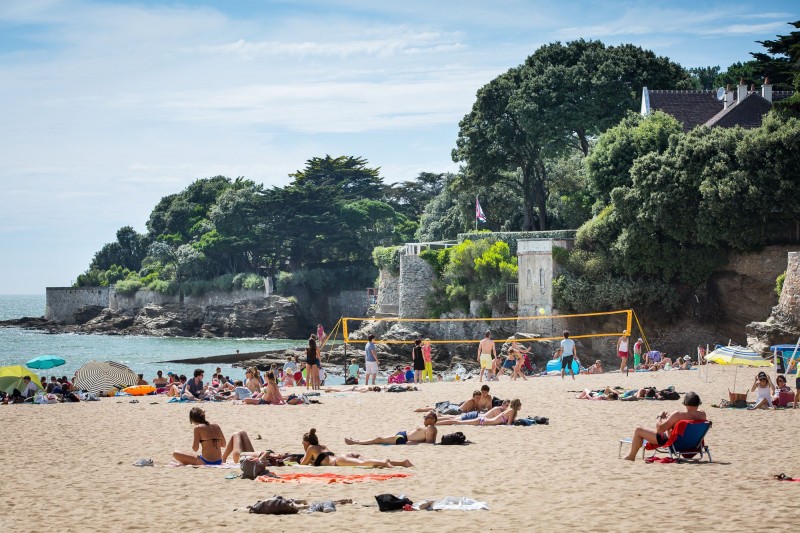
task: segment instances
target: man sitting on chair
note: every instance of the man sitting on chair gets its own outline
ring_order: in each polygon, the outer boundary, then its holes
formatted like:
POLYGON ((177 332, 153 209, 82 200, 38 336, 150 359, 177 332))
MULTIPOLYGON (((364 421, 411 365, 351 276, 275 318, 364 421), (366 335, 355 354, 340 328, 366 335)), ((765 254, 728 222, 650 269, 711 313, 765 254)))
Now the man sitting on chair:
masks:
POLYGON ((662 412, 657 418, 657 422, 655 431, 645 429, 640 426, 636 428, 632 439, 630 453, 624 458, 633 462, 637 454, 643 445, 645 440, 649 443, 656 444, 662 446, 668 441, 671 431, 680 420, 701 421, 706 420, 706 413, 698 409, 701 401, 698 395, 694 392, 687 392, 684 398, 683 403, 685 407, 686 411, 676 411, 668 416, 666 412, 662 412))

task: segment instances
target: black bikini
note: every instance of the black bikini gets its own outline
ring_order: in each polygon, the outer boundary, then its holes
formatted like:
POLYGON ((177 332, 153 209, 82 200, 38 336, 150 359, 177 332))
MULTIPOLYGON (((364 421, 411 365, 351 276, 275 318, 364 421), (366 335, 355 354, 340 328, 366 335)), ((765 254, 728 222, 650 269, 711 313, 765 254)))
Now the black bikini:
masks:
POLYGON ((322 466, 322 462, 327 458, 336 455, 332 452, 328 451, 329 452, 324 452, 319 454, 316 458, 314 462, 313 466, 317 467, 322 466))

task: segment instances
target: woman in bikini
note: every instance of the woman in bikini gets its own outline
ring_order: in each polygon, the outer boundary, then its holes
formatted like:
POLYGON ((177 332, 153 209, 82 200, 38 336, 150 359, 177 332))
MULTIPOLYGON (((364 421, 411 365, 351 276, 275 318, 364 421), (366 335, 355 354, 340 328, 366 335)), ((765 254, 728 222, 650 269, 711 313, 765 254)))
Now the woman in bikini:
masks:
POLYGON ((503 410, 501 413, 491 417, 484 415, 473 419, 465 420, 453 420, 447 425, 476 425, 483 426, 506 425, 512 425, 516 418, 519 410, 521 409, 521 401, 518 399, 514 399, 509 405, 507 409, 503 410))
POLYGON ((226 445, 226 441, 221 429, 217 424, 210 424, 206 419, 205 411, 199 407, 194 407, 190 410, 189 417, 190 421, 194 426, 194 439, 192 447, 194 452, 202 452, 198 455, 185 453, 177 451, 173 452, 173 457, 179 462, 184 465, 222 465, 222 450, 226 445))
POLYGON ((382 468, 390 468, 394 466, 410 467, 414 465, 408 460, 400 461, 382 460, 371 460, 361 458, 359 454, 349 453, 339 456, 330 451, 326 446, 320 444, 314 427, 308 433, 304 434, 302 444, 306 453, 299 464, 303 465, 324 466, 356 466, 382 468))

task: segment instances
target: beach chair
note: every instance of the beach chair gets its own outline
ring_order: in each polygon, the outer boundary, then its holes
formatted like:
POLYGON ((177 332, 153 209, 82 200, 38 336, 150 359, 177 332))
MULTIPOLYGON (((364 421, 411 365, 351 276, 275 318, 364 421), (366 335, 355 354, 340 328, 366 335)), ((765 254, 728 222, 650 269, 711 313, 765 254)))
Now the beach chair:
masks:
POLYGON ((670 438, 663 446, 659 446, 654 443, 646 443, 645 449, 654 451, 653 457, 659 453, 669 454, 670 458, 675 459, 694 460, 699 461, 703 460, 704 452, 708 458, 708 462, 713 462, 711 456, 709 448, 704 442, 704 437, 712 425, 712 421, 695 421, 681 420, 675 425, 670 434, 670 438), (695 459, 698 454, 700 456, 695 459))

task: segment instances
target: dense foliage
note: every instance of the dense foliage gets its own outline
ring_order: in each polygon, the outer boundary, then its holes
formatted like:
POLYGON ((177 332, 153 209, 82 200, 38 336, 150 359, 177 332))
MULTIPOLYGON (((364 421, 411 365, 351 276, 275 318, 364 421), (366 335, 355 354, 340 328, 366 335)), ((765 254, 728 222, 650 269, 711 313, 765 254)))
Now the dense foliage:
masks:
POLYGON ((506 310, 506 288, 508 283, 516 283, 518 272, 516 256, 511 254, 508 244, 500 240, 487 238, 475 241, 467 240, 451 248, 434 250, 425 250, 420 256, 431 263, 437 276, 428 303, 434 317, 453 310, 469 311, 471 301, 477 300, 483 303, 482 316, 492 316, 493 312, 501 313, 506 310))
POLYGON ((547 163, 570 151, 589 152, 591 138, 619 122, 628 110, 635 109, 643 86, 658 89, 687 88, 693 86, 689 74, 677 64, 633 45, 605 46, 602 42, 578 40, 566 44, 554 43, 541 47, 521 65, 509 70, 481 88, 471 111, 460 123, 460 132, 452 159, 467 163, 462 183, 467 186, 503 181, 510 193, 522 198, 524 205, 521 230, 547 230, 551 225, 547 202, 553 179, 547 163))

